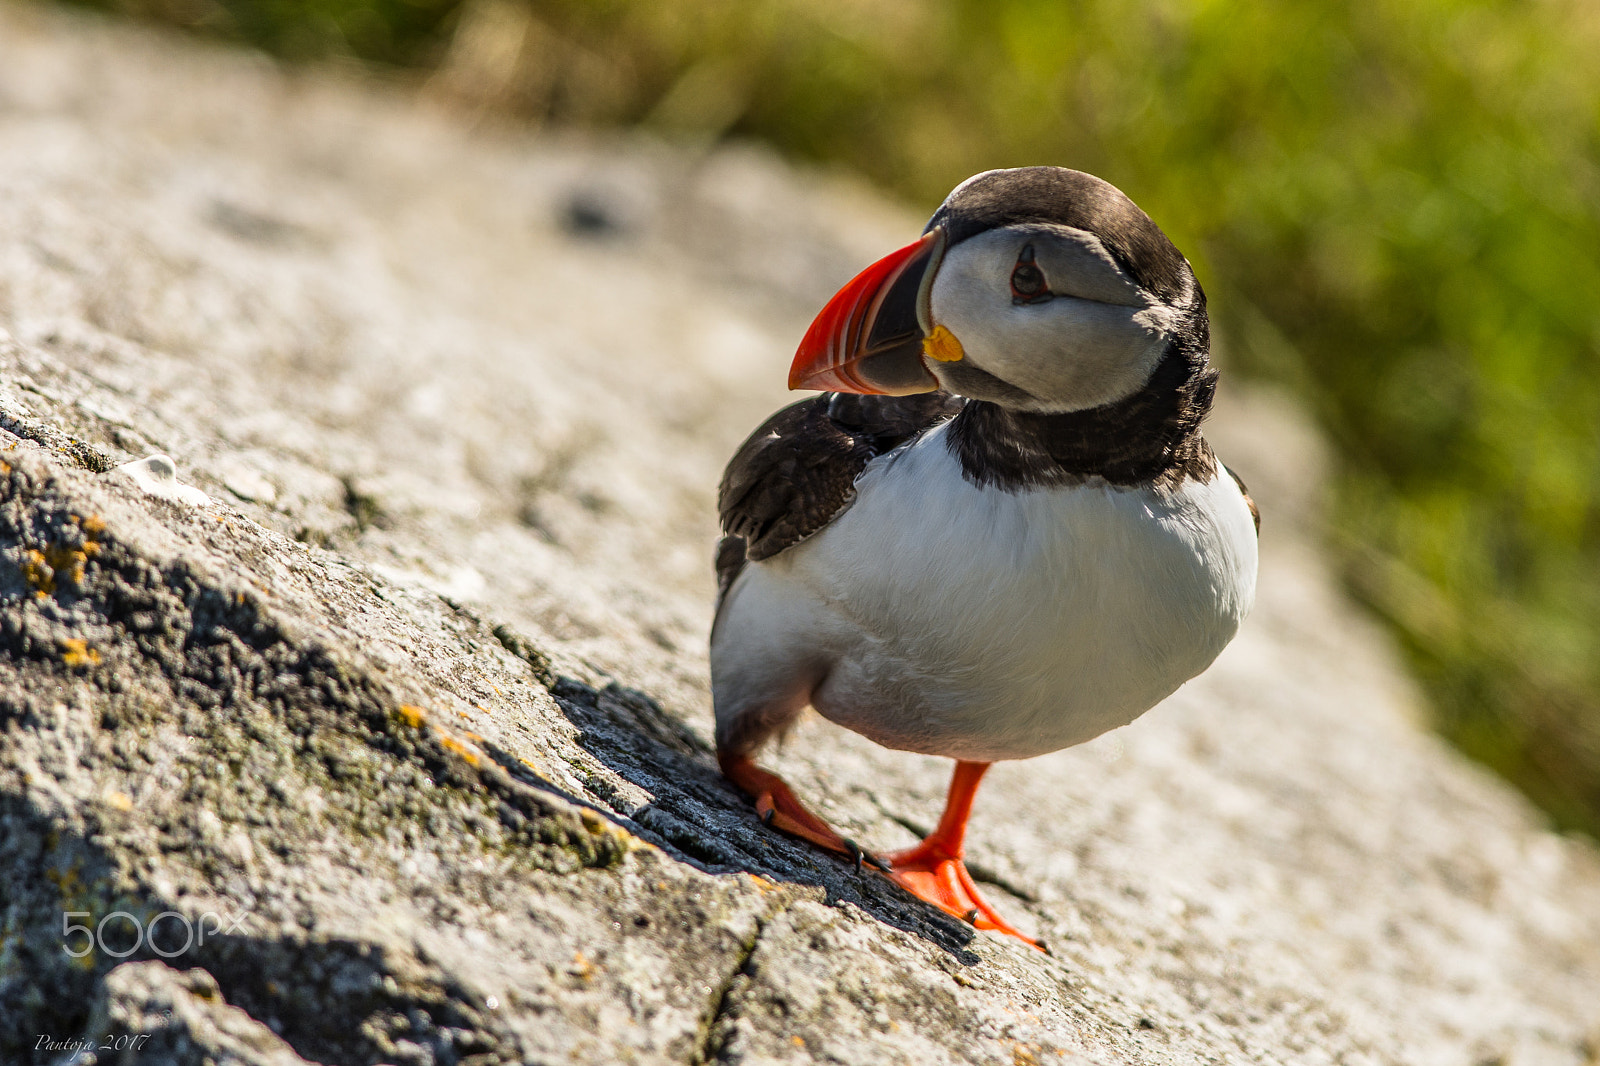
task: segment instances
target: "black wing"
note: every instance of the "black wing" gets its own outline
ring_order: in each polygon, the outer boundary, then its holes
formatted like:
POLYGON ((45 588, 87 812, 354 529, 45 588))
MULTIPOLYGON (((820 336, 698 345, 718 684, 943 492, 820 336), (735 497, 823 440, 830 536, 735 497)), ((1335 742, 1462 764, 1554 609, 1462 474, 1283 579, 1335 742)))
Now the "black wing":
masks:
POLYGON ((853 500, 855 481, 869 461, 956 414, 965 401, 941 391, 900 397, 826 393, 788 406, 770 417, 737 451, 725 471, 719 491, 719 511, 725 535, 718 547, 716 562, 720 600, 748 561, 770 558, 822 529, 853 500))

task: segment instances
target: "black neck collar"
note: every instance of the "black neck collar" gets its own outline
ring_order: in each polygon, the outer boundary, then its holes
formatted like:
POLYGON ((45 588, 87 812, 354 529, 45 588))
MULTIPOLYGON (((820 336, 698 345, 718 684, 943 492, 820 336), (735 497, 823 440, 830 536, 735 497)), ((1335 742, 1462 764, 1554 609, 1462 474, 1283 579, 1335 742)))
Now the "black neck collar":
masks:
POLYGON ((1205 481, 1215 472, 1215 459, 1199 430, 1212 402, 1218 372, 1207 364, 1204 346, 1173 342, 1141 391, 1120 401, 1092 409, 1061 414, 1035 414, 971 399, 951 423, 949 441, 968 479, 980 485, 992 485, 1009 491, 1080 482, 1094 476, 1121 486, 1148 482, 1174 487, 1190 476, 1205 481))

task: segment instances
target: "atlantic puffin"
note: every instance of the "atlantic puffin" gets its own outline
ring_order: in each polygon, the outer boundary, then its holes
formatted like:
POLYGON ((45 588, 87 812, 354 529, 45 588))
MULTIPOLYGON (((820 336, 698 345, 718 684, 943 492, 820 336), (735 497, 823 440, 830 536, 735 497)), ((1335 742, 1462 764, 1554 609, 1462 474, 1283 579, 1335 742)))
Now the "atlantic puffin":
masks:
POLYGON ((710 646, 718 763, 768 826, 875 865, 910 892, 974 924, 1032 942, 984 902, 962 860, 965 828, 979 782, 993 761, 1026 759, 1082 743, 1133 720, 1208 667, 1234 636, 1255 598, 1259 515, 1243 483, 1218 461, 1200 431, 1215 391, 1205 297, 1189 263, 1157 225, 1115 186, 1084 172, 1041 166, 983 172, 958 185, 936 211, 918 240, 870 265, 828 301, 798 345, 788 387, 826 392, 779 410, 735 452, 719 487, 718 601, 710 646), (912 849, 878 856, 865 853, 805 807, 781 778, 755 763, 757 749, 792 725, 805 707, 886 747, 956 759, 946 807, 935 831, 912 849))

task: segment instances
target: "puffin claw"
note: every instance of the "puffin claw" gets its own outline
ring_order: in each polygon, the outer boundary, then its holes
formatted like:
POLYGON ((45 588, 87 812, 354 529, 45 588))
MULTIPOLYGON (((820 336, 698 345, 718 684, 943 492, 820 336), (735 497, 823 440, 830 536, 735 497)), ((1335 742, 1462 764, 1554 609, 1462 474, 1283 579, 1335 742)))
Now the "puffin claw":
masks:
POLYGON ((863 848, 852 839, 846 838, 844 842, 850 856, 854 862, 856 874, 860 874, 864 866, 868 866, 885 873, 891 872, 891 867, 882 859, 873 853, 863 848))
POLYGON ((763 825, 770 828, 777 813, 774 807, 769 807, 763 811, 758 811, 758 817, 763 825))
POLYGON ((887 874, 892 872, 892 867, 888 861, 878 856, 873 853, 864 851, 859 861, 863 862, 879 871, 887 874))

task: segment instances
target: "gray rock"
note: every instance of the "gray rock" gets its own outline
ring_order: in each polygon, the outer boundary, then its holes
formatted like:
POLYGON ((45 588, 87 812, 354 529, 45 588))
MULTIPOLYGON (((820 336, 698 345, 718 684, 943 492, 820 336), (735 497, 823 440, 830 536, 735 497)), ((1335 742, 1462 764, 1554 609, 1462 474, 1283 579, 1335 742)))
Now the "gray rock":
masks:
POLYGON ((132 1066, 137 1063, 161 1066, 203 1061, 221 1066, 299 1066, 306 1061, 262 1024, 224 1002, 214 978, 203 969, 176 971, 159 962, 128 962, 107 973, 86 1032, 107 1036, 91 1041, 92 1051, 77 1055, 76 1062, 87 1064, 92 1061, 103 1066, 132 1066))
MULTIPOLYGON (((763 829, 711 758, 706 662, 714 485, 727 453, 783 396, 787 356, 820 298, 919 222, 839 180, 797 173, 749 147, 695 155, 638 140, 464 129, 400 94, 42 8, 0 6, 0 1060, 55 1063, 80 1043, 144 1035, 149 1061, 390 1063, 1147 1062, 1591 1063, 1600 1052, 1600 864, 1591 845, 1550 834, 1517 796, 1431 738, 1392 648, 1343 598, 1317 548, 1321 447, 1288 400, 1227 381, 1213 439, 1264 504, 1262 598, 1246 630, 1213 669, 1134 725, 1081 748, 995 770, 980 797, 969 849, 997 904, 1052 945, 1051 957, 936 914, 875 876, 763 829), (106 471, 159 452, 210 502, 175 504, 106 471)), ((937 816, 948 766, 877 747, 812 719, 771 760, 821 812, 869 847, 900 847, 937 816)))

